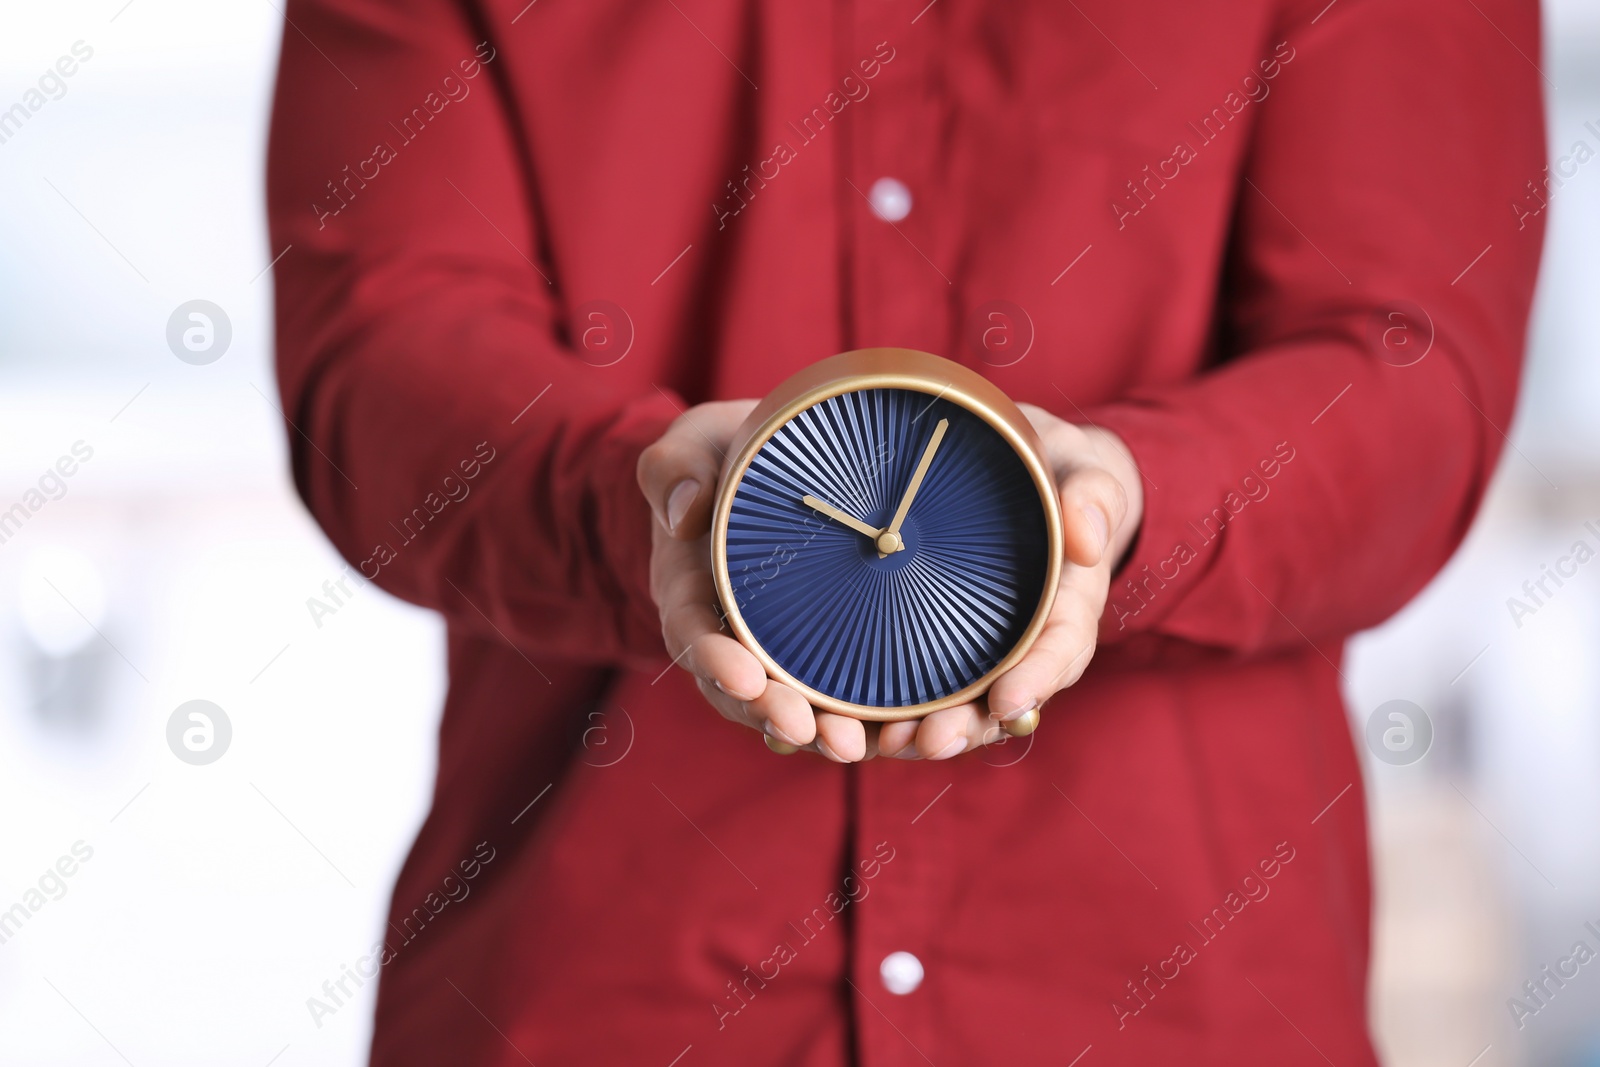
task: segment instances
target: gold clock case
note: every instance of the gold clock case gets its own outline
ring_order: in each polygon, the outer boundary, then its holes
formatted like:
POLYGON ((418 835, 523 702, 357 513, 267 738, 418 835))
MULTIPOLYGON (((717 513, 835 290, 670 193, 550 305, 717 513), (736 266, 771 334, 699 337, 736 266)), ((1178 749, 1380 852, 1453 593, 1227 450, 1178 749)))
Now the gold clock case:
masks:
POLYGON ((920 718, 935 711, 973 701, 1025 655, 1045 625, 1057 590, 1064 551, 1058 489, 1037 434, 1016 404, 991 382, 969 368, 929 353, 900 348, 873 348, 846 352, 820 361, 793 375, 762 400, 736 432, 723 466, 713 519, 712 541, 713 575, 717 593, 735 637, 757 657, 770 677, 801 693, 814 707, 863 720, 885 722, 920 718), (739 612, 728 567, 726 540, 733 498, 753 457, 778 429, 802 411, 836 395, 868 389, 899 389, 920 392, 953 402, 979 416, 1008 441, 1031 473, 1040 496, 1046 521, 1048 562, 1044 588, 1032 619, 1015 646, 994 668, 965 688, 935 701, 900 707, 878 707, 852 703, 822 694, 787 673, 758 643, 739 612))

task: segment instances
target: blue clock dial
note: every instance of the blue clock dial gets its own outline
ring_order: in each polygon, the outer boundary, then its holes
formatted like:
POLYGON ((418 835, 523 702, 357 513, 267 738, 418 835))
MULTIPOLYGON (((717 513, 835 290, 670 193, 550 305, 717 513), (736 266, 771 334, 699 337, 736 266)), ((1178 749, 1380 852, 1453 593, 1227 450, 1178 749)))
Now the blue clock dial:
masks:
POLYGON ((1049 570, 1047 518, 1032 472, 1006 439, 980 416, 945 398, 903 389, 862 389, 822 400, 783 424, 755 453, 732 498, 726 538, 728 574, 739 614, 762 649, 792 677, 827 697, 869 707, 894 708, 925 704, 961 691, 989 673, 1017 645, 1039 608, 1049 570))

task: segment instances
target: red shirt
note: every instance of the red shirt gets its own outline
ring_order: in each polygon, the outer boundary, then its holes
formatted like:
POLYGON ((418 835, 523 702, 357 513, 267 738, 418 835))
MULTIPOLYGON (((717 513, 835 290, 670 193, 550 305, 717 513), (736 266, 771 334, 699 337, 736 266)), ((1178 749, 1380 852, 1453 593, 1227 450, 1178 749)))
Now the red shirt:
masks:
POLYGON ((1365 997, 1370 906, 1361 774, 1338 691, 1342 639, 1394 612, 1438 570, 1468 527, 1510 421, 1544 218, 1537 14, 1531 1, 1220 0, 1210 4, 895 2, 791 4, 765 0, 290 0, 272 134, 269 189, 278 304, 280 377, 300 492, 341 552, 384 587, 448 618, 450 678, 434 804, 394 891, 372 1055, 376 1064, 1151 1064, 1372 1064, 1365 997), (1019 399, 1120 433, 1148 477, 1142 535, 1113 588, 1100 650, 1083 681, 1047 705, 1036 738, 938 763, 780 758, 703 704, 686 675, 667 664, 647 583, 650 514, 633 481, 636 456, 688 404, 761 395, 798 368, 837 351, 880 344, 961 358, 1019 399), (891 993, 879 965, 899 951, 921 962, 921 984, 891 993))

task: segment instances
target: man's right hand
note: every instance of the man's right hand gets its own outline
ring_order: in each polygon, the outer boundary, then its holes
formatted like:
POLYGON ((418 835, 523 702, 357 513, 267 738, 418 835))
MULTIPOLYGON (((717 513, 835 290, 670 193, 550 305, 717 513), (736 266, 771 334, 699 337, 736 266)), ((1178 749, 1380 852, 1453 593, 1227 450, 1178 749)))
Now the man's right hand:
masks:
POLYGON ((782 744, 808 749, 840 763, 856 762, 876 754, 877 725, 814 709, 797 691, 767 677, 757 657, 729 634, 718 608, 711 568, 710 527, 720 468, 733 436, 758 401, 744 400, 698 404, 678 418, 661 438, 642 453, 637 470, 638 482, 655 515, 650 589, 660 612, 666 649, 678 665, 692 674, 704 698, 724 717, 760 732, 782 744))

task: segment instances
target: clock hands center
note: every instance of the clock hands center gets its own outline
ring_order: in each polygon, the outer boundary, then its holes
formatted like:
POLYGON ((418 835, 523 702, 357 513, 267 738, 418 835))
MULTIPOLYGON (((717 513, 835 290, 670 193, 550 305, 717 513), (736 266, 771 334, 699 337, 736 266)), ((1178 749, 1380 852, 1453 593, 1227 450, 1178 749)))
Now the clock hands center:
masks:
POLYGON ((802 496, 802 502, 812 509, 873 540, 879 551, 879 558, 886 558, 889 554, 904 550, 905 543, 899 532, 949 425, 949 419, 940 419, 913 473, 896 511, 887 527, 879 529, 859 520, 840 509, 809 494, 802 496))
POLYGON ((904 543, 897 533, 892 533, 886 529, 879 529, 858 520, 847 513, 811 495, 804 495, 801 501, 818 512, 871 539, 879 547, 879 558, 885 558, 888 554, 905 548, 904 543))
POLYGON ((939 421, 914 471, 891 522, 876 538, 880 560, 893 552, 904 550, 905 545, 899 531, 922 484, 937 450, 949 426, 947 418, 939 421))
POLYGON ((858 520, 847 513, 811 495, 804 495, 802 500, 807 506, 853 530, 873 539, 877 539, 882 531, 858 520))

